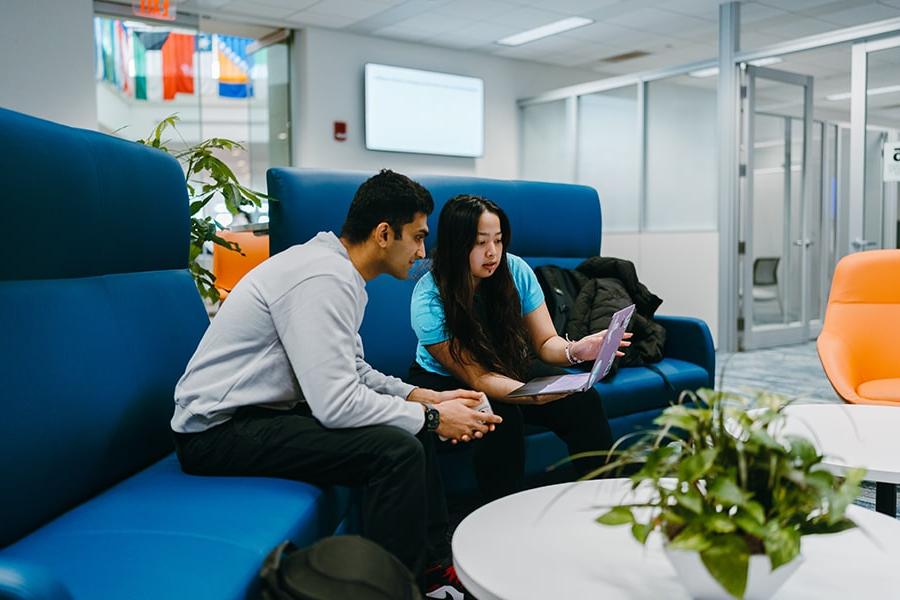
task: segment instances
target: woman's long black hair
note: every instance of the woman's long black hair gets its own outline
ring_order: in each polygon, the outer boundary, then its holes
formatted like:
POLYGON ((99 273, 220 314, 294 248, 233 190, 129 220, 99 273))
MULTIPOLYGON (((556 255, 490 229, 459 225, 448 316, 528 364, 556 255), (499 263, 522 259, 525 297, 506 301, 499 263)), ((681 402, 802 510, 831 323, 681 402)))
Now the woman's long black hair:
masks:
POLYGON ((519 379, 523 379, 527 366, 528 346, 519 295, 512 278, 506 256, 511 239, 509 219, 501 208, 486 198, 469 195, 459 195, 449 200, 441 211, 438 226, 438 243, 433 255, 432 273, 444 306, 446 332, 450 338, 449 352, 456 362, 464 363, 462 351, 470 353, 477 363, 488 370, 519 379), (478 301, 485 319, 479 320, 475 306, 476 292, 470 270, 469 255, 476 242, 479 219, 484 212, 491 212, 499 217, 502 239, 502 253, 499 257, 496 271, 489 277, 481 279, 477 289, 478 301))

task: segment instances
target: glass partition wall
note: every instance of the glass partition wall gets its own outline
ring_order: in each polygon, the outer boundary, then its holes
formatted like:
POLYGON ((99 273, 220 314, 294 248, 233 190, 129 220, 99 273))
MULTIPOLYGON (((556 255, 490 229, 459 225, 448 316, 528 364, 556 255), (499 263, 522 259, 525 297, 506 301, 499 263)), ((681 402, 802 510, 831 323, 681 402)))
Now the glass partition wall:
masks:
MULTIPOLYGON (((148 22, 113 16, 96 15, 95 20, 96 81, 99 130, 131 140, 147 138, 157 123, 174 114, 178 119, 175 130, 170 129, 164 137, 170 150, 177 151, 211 137, 229 138, 242 144, 246 150, 219 153, 219 157, 231 168, 242 184, 261 191, 266 189, 265 172, 269 166, 290 165, 288 42, 286 36, 277 37, 273 43, 266 44, 250 38, 205 32, 182 24, 148 22)), ((215 218, 224 227, 231 225, 234 218, 223 203, 207 206, 207 215, 215 218)), ((268 221, 266 203, 260 209, 248 210, 238 217, 248 222, 268 221)))
MULTIPOLYGON (((677 284, 694 289, 695 305, 711 294, 717 297, 718 312, 705 317, 728 351, 802 342, 819 335, 835 263, 849 252, 900 246, 900 183, 885 179, 885 149, 900 147, 900 78, 900 19, 880 21, 783 42, 768 41, 754 33, 755 12, 742 23, 739 4, 720 5, 720 59, 571 86, 519 102, 525 129, 544 103, 554 103, 563 127, 545 130, 542 137, 523 136, 523 156, 532 153, 529 144, 559 144, 553 165, 558 180, 589 184, 599 191, 603 213, 604 246, 639 260, 644 273, 665 283, 668 270, 678 275, 668 281, 669 293, 677 296, 677 284), (717 235, 715 276, 712 281, 680 267, 685 257, 702 262, 704 233, 717 235), (747 78, 755 68, 758 76, 752 85, 747 78), (738 47, 737 38, 756 49, 738 47), (716 76, 724 68, 728 77, 716 76)), ((521 176, 537 178, 549 163, 520 162, 521 176)))
POLYGON ((602 200, 604 232, 677 231, 714 231, 716 227, 716 182, 710 175, 716 169, 716 77, 676 76, 625 83, 619 86, 560 99, 521 104, 520 112, 521 134, 520 177, 527 179, 580 183, 594 187, 602 200))

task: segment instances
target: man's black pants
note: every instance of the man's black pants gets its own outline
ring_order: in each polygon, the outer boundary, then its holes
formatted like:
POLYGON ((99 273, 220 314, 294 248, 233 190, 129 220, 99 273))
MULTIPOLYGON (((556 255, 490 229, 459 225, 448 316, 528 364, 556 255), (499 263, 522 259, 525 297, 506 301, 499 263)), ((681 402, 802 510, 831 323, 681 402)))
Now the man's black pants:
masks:
MULTIPOLYGON (((503 422, 482 439, 473 441, 473 463, 475 474, 483 500, 490 501, 519 491, 523 485, 525 458, 524 429, 525 423, 549 428, 566 443, 571 455, 584 452, 609 450, 612 443, 612 435, 599 395, 594 388, 544 405, 501 402, 489 397, 493 412, 503 417, 503 422)), ((424 370, 418 363, 413 363, 406 381, 412 385, 441 391, 469 387, 456 379, 424 370)), ((528 379, 567 373, 562 369, 533 359, 529 366, 528 379)), ((598 456, 572 461, 575 470, 581 477, 606 463, 606 457, 598 456)))
POLYGON ((175 434, 176 450, 184 471, 191 474, 280 477, 324 486, 341 485, 361 488, 363 492, 362 535, 380 544, 395 555, 418 577, 428 562, 450 557, 447 511, 442 482, 436 461, 435 434, 423 431, 415 436, 396 427, 383 425, 342 429, 326 429, 312 416, 306 403, 288 411, 243 406, 229 421, 201 433, 175 434))

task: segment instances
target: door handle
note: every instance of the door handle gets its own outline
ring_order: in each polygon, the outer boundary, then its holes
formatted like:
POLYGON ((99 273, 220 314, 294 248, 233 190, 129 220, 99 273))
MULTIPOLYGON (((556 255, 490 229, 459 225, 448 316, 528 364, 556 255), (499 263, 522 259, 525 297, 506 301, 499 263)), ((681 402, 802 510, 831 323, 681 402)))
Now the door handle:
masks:
POLYGON ((808 239, 798 239, 793 242, 794 245, 800 247, 807 248, 812 245, 812 241, 808 239))
POLYGON ((855 250, 863 250, 877 246, 877 242, 866 240, 860 238, 856 238, 855 240, 851 241, 851 247, 855 250))

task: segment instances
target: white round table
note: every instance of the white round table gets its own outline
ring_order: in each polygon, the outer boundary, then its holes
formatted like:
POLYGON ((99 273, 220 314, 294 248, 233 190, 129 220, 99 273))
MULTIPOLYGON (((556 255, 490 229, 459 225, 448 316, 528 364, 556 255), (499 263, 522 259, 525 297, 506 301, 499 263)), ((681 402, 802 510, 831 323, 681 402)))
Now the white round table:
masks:
POLYGON ((900 407, 850 404, 793 404, 784 409, 787 419, 785 432, 799 434, 810 438, 824 456, 823 464, 833 472, 840 474, 849 467, 863 467, 867 469, 866 479, 876 482, 876 510, 891 516, 896 516, 896 486, 900 481, 900 407))
MULTIPOLYGON (((664 554, 660 536, 653 534, 645 547, 633 539, 628 526, 609 527, 597 524, 594 519, 606 510, 602 507, 617 504, 628 498, 630 482, 624 479, 605 480, 562 484, 524 491, 495 501, 474 511, 456 529, 452 542, 455 568, 462 582, 478 600, 619 599, 686 599, 690 598, 664 554)), ((803 563, 773 598, 777 599, 881 598, 900 593, 900 569, 895 568, 900 554, 900 521, 851 505, 847 512, 867 533, 855 529, 827 536, 805 536, 802 545, 803 563)))

